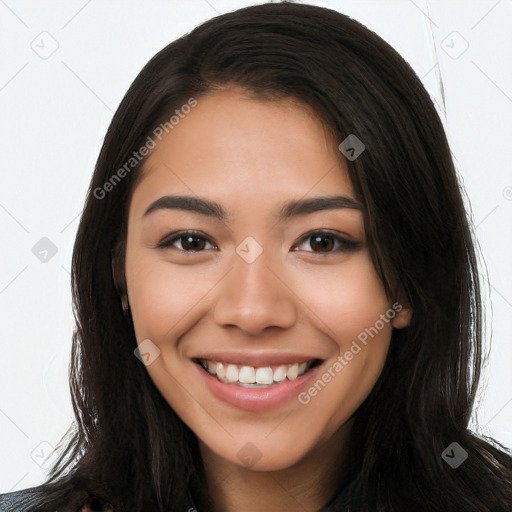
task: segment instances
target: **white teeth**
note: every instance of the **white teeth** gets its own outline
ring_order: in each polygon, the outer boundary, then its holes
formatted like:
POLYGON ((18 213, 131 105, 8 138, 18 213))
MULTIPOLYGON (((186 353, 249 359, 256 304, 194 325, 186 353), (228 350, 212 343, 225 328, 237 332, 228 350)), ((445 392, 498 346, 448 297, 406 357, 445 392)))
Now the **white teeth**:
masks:
POLYGON ((255 375, 255 370, 253 367, 247 366, 243 366, 240 370, 238 379, 240 383, 247 383, 245 384, 255 383, 256 378, 255 375))
POLYGON ((295 363, 288 368, 287 372, 287 376, 289 380, 293 380, 297 378, 299 372, 298 367, 298 363, 295 363))
POLYGON ((290 365, 279 365, 273 372, 271 366, 254 368, 246 365, 239 367, 233 364, 224 365, 223 363, 206 360, 200 360, 201 363, 209 373, 215 376, 222 382, 243 385, 254 385, 254 387, 263 386, 269 386, 283 381, 287 378, 290 380, 294 380, 310 369, 313 361, 299 363, 295 363, 290 365))
POLYGON ((286 367, 285 365, 281 365, 275 370, 273 380, 276 382, 281 382, 285 380, 287 375, 286 371, 286 367))
MULTIPOLYGON (((273 382, 273 373, 271 368, 269 367, 261 367, 256 370, 256 374, 255 377, 256 383, 261 384, 272 384, 273 382)), ((240 382, 244 382, 246 381, 242 381, 240 376, 240 382)), ((246 368, 248 367, 243 367, 246 368)))
POLYGON ((226 378, 227 382, 232 383, 234 383, 238 381, 239 377, 238 367, 235 365, 231 364, 227 366, 225 378, 226 378))
POLYGON ((224 380, 225 376, 225 373, 224 366, 222 363, 218 362, 216 365, 215 374, 220 380, 224 380))

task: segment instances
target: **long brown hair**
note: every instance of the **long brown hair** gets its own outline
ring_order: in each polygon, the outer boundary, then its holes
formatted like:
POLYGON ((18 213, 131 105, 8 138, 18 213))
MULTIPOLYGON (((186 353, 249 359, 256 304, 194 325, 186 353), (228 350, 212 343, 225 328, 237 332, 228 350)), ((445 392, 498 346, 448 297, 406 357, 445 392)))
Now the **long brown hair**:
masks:
POLYGON ((113 178, 162 122, 190 100, 233 85, 243 86, 263 101, 292 96, 313 108, 340 142, 353 133, 366 145, 358 159, 346 161, 355 193, 364 206, 365 229, 373 262, 389 294, 396 283, 403 291, 414 312, 410 327, 393 333, 386 364, 375 387, 356 413, 353 450, 357 460, 351 482, 331 498, 322 510, 387 511, 505 511, 512 506, 512 458, 498 442, 477 437, 468 428, 482 366, 481 298, 475 249, 446 135, 430 98, 414 71, 390 45, 358 22, 334 10, 304 4, 270 3, 241 9, 209 20, 163 49, 148 62, 129 89, 112 119, 92 177, 73 250, 72 289, 76 322, 70 369, 72 400, 76 420, 72 433, 51 473, 38 506, 30 510, 74 510, 89 492, 112 502, 116 511, 185 511, 193 498, 197 512, 211 511, 196 437, 165 401, 134 354, 137 345, 130 317, 123 315, 119 294, 123 292, 123 264, 129 203, 145 160, 136 163, 119 179, 113 178), (469 456, 458 468, 452 468, 441 455, 455 441, 469 456), (113 255, 118 279, 114 283, 112 265, 113 255))

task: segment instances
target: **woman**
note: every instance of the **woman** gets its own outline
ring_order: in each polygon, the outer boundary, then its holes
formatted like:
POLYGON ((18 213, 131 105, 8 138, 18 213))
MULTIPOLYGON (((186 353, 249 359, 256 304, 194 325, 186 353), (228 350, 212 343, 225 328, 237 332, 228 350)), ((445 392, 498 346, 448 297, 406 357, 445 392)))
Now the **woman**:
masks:
POLYGON ((314 6, 282 3, 253 6, 208 21, 158 53, 137 76, 110 124, 91 183, 74 247, 72 281, 78 326, 73 339, 71 380, 77 429, 45 485, 3 497, 5 510, 226 511, 319 510, 323 511, 503 511, 512 508, 512 458, 501 444, 476 437, 468 428, 481 368, 481 307, 475 251, 444 130, 429 96, 410 67, 387 43, 357 22, 337 12, 314 6))

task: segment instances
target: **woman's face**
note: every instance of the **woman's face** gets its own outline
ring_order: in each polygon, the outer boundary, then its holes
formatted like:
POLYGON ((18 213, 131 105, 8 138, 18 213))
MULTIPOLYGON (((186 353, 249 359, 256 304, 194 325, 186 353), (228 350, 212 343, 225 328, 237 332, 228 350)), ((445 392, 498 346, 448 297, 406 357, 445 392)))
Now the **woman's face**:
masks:
POLYGON ((290 100, 274 102, 251 99, 236 88, 203 97, 157 144, 145 163, 144 177, 135 190, 130 205, 125 272, 128 295, 137 341, 149 375, 167 402, 198 437, 201 445, 234 464, 260 470, 275 470, 292 466, 329 440, 347 422, 372 389, 385 362, 393 327, 406 326, 410 313, 388 299, 374 269, 365 243, 364 220, 335 141, 329 138, 321 122, 304 107, 290 100), (162 197, 187 196, 193 209, 163 199, 147 213, 148 208, 162 197), (218 203, 219 209, 200 208, 192 202, 201 200, 218 203), (322 361, 297 378, 307 361, 322 361), (210 375, 197 361, 208 360, 207 367, 219 376, 210 375), (317 198, 339 198, 336 202, 311 202, 317 198), (173 233, 188 231, 200 232, 176 237, 173 233), (293 201, 299 204, 293 208, 282 208, 293 201))

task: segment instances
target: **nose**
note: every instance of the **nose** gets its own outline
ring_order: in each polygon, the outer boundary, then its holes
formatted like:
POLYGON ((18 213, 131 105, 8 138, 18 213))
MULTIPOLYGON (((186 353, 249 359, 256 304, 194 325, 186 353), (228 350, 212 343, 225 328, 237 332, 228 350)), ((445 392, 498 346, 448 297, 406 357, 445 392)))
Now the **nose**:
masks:
POLYGON ((218 285, 218 298, 214 307, 213 318, 219 326, 235 326, 252 336, 260 335, 266 328, 273 327, 289 328, 296 323, 298 315, 297 305, 299 301, 293 290, 293 283, 287 282, 284 270, 281 266, 271 262, 265 251, 254 261, 249 263, 237 255, 234 260, 234 266, 224 277, 218 285))

